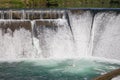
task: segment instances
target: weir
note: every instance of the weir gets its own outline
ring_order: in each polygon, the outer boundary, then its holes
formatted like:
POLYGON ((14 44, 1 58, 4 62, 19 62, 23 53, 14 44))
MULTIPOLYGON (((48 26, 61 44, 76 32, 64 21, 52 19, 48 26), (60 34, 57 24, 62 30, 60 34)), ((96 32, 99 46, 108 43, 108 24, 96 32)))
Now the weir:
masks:
POLYGON ((57 9, 41 10, 33 10, 35 9, 27 10, 14 10, 10 9, 12 10, 0 10, 0 58, 52 58, 71 58, 90 57, 88 56, 97 57, 102 57, 111 59, 115 59, 119 60, 120 58, 120 51, 119 53, 120 47, 120 40, 119 42, 120 36, 120 13, 119 15, 120 10, 118 9, 113 9, 109 10, 105 9, 62 9, 55 10, 57 9))

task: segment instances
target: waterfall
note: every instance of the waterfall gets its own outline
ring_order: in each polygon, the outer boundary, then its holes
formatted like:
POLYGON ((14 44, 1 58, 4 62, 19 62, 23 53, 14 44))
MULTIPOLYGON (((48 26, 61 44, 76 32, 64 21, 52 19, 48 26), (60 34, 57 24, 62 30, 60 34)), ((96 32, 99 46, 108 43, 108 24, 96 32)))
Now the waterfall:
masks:
POLYGON ((27 21, 25 22, 23 21, 16 21, 6 20, 4 21, 0 21, 0 29, 1 27, 0 32, 0 58, 21 58, 25 57, 26 58, 30 57, 30 58, 34 56, 35 51, 32 45, 31 34, 30 30, 28 30, 24 28, 23 29, 23 25, 22 25, 20 24, 24 24, 25 27, 26 26, 30 27, 31 26, 29 26, 27 21), (28 24, 26 25, 25 25, 25 23, 28 24))
POLYGON ((69 13, 70 19, 70 21, 72 28, 74 36, 76 49, 76 54, 77 52, 78 56, 82 57, 80 56, 84 57, 82 56, 89 56, 87 55, 91 56, 88 54, 92 54, 90 53, 89 52, 89 45, 90 33, 92 21, 92 14, 88 11, 83 12, 85 11, 81 12, 80 10, 77 14, 73 12, 69 13))
POLYGON ((55 20, 51 20, 47 21, 43 20, 39 21, 36 21, 36 24, 40 24, 38 23, 43 22, 43 24, 41 25, 36 25, 34 28, 34 32, 35 30, 34 36, 39 42, 40 47, 42 52, 41 51, 41 56, 45 57, 49 57, 60 58, 69 57, 69 58, 74 56, 73 52, 72 48, 73 50, 73 45, 72 47, 73 41, 72 36, 70 32, 70 29, 68 25, 66 20, 64 19, 59 19, 55 20))
POLYGON ((95 21, 93 25, 94 30, 92 31, 94 31, 93 50, 93 55, 95 56, 104 57, 112 59, 120 59, 120 51, 119 53, 120 47, 120 15, 114 12, 102 12, 104 13, 99 13, 95 15, 95 21))
POLYGON ((55 58, 71 58, 90 57, 88 56, 97 57, 101 57, 113 59, 120 59, 119 49, 120 47, 120 43, 119 39, 120 35, 120 16, 118 12, 118 11, 113 10, 115 11, 110 10, 106 11, 102 10, 101 11, 95 10, 86 10, 75 9, 71 10, 9 10, 5 11, 5 10, 0 11, 0 59, 3 58, 55 58))

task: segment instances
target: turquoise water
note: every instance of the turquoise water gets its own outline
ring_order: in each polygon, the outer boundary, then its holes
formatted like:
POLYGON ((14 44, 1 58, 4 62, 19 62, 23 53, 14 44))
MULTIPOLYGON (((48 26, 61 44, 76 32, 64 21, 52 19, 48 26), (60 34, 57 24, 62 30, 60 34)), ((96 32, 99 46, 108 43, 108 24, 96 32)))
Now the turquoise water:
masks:
POLYGON ((105 72, 109 72, 115 69, 120 68, 120 64, 111 63, 105 62, 101 62, 97 60, 82 59, 78 60, 67 59, 65 60, 26 60, 18 62, 0 62, 0 80, 90 80, 98 76, 107 73, 105 72))

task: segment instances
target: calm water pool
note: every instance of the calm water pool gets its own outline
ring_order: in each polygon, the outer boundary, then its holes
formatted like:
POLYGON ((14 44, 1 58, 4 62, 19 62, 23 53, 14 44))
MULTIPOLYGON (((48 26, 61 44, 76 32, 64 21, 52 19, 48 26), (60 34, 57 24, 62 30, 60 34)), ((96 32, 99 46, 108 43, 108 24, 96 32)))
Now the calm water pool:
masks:
POLYGON ((52 60, 25 60, 17 62, 9 62, 1 61, 0 64, 0 80, 90 80, 98 76, 107 73, 105 72, 109 72, 115 69, 120 68, 120 64, 106 62, 102 62, 97 60, 81 59, 77 60, 68 59, 64 60, 54 60, 50 59, 52 60))

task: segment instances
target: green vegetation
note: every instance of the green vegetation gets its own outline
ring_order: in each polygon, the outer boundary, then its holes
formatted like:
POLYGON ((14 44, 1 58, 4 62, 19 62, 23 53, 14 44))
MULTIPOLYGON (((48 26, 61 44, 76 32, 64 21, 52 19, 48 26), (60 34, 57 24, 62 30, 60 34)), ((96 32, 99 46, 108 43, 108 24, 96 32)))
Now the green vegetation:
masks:
POLYGON ((23 4, 22 0, 0 0, 0 8, 24 8, 24 4, 23 4))
POLYGON ((92 8, 96 7, 97 8, 120 8, 120 0, 0 0, 0 8, 72 8, 70 7, 79 8, 88 8, 86 7, 92 8))

